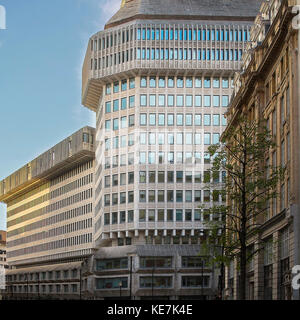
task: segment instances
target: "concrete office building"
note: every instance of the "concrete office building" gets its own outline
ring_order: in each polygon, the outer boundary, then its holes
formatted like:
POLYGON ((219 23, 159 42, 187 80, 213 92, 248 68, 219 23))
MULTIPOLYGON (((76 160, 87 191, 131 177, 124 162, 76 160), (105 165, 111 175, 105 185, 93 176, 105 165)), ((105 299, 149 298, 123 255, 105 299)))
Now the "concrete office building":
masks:
POLYGON ((0 182, 0 201, 7 204, 7 262, 10 268, 6 273, 6 298, 62 297, 71 298, 79 297, 80 291, 80 270, 82 262, 92 253, 93 243, 93 202, 94 146, 94 128, 84 127, 35 159, 27 164, 22 168, 0 182))
MULTIPOLYGON (((206 151, 209 145, 217 142, 226 125, 225 115, 233 87, 234 72, 241 69, 241 57, 250 39, 250 29, 258 12, 261 2, 256 0, 233 0, 229 1, 209 0, 188 1, 184 0, 124 0, 120 9, 107 23, 104 30, 90 37, 83 69, 82 104, 96 113, 96 135, 94 237, 97 252, 86 268, 89 286, 85 288, 85 295, 104 299, 121 296, 133 296, 137 299, 157 298, 188 299, 213 298, 218 291, 218 273, 206 263, 207 257, 199 256, 206 234, 203 211, 213 203, 225 201, 218 195, 213 197, 204 180, 211 161, 206 151)), ((224 173, 220 172, 219 176, 214 178, 217 187, 224 173)), ((210 220, 221 218, 211 215, 210 220)))
MULTIPOLYGON (((266 125, 273 135, 276 146, 266 154, 266 163, 275 167, 280 165, 286 169, 284 178, 277 186, 278 197, 269 201, 267 214, 261 214, 256 219, 256 223, 260 225, 259 232, 248 239, 249 251, 258 252, 249 263, 247 273, 247 300, 299 300, 299 290, 293 290, 292 283, 293 276, 292 271, 293 267, 300 264, 300 248, 299 179, 299 113, 300 109, 299 88, 300 65, 299 56, 300 32, 293 25, 293 7, 297 4, 297 0, 270 0, 263 3, 251 31, 252 44, 244 56, 243 73, 236 75, 235 86, 235 94, 228 113, 228 128, 238 128, 238 118, 240 114, 246 115, 251 120, 265 120, 266 125)), ((226 287, 227 295, 233 299, 238 298, 238 275, 237 262, 233 261, 226 273, 226 287)))

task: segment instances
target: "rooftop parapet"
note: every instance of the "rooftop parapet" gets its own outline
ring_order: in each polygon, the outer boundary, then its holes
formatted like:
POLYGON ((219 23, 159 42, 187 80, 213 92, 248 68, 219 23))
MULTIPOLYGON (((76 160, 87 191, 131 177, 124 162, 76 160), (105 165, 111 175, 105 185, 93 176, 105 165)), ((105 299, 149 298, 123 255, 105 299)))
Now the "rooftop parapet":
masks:
POLYGON ((94 137, 95 129, 91 127, 84 127, 59 143, 24 166, 0 182, 0 202, 6 202, 11 200, 17 196, 19 196, 40 185, 46 181, 57 176, 63 172, 72 168, 81 163, 94 158, 95 152, 94 137))

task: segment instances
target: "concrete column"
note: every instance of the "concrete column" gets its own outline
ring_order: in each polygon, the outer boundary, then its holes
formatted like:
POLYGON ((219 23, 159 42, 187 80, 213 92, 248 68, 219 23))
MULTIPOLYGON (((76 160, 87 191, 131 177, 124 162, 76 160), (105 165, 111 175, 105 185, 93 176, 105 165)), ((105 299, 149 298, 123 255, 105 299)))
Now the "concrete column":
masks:
POLYGON ((273 233, 273 272, 272 291, 272 299, 275 300, 279 299, 280 293, 280 278, 279 280, 280 273, 280 269, 279 252, 280 248, 279 237, 279 232, 277 231, 273 233))
POLYGON ((234 286, 233 284, 234 290, 234 300, 238 300, 239 298, 239 285, 238 287, 239 278, 238 263, 237 259, 234 259, 234 286))
MULTIPOLYGON (((299 115, 300 111, 300 82, 299 78, 300 72, 300 30, 297 30, 298 36, 296 40, 295 38, 295 43, 297 43, 297 47, 293 51, 291 56, 292 62, 292 70, 296 70, 294 77, 295 84, 292 87, 293 96, 292 97, 292 108, 297 109, 296 114, 299 115)), ((294 265, 300 265, 300 217, 299 206, 298 202, 300 198, 300 189, 299 186, 297 191, 295 188, 296 203, 292 211, 294 226, 293 225, 294 235, 294 265)), ((295 178, 297 182, 296 184, 298 187, 300 163, 300 149, 298 146, 300 134, 300 118, 298 115, 298 127, 296 132, 297 136, 294 140, 293 147, 295 151, 295 155, 297 159, 296 163, 298 163, 298 171, 297 169, 293 172, 297 175, 295 178)), ((300 300, 300 295, 299 290, 293 290, 292 297, 293 300, 300 300)))
MULTIPOLYGON (((264 292, 264 254, 263 250, 259 250, 258 252, 254 257, 254 300, 263 300, 264 292)), ((257 241, 255 244, 255 250, 259 249, 259 245, 257 241)))

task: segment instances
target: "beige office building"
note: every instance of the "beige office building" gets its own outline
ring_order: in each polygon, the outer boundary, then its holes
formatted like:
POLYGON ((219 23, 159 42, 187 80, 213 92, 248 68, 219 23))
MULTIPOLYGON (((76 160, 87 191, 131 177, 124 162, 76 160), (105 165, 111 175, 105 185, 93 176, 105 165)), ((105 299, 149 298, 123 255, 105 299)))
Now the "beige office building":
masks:
POLYGON ((7 298, 30 298, 55 296, 76 297, 80 296, 80 284, 79 280, 81 265, 85 258, 91 255, 93 246, 93 196, 94 162, 94 128, 85 127, 64 140, 0 182, 0 201, 7 204, 7 230, 6 257, 9 269, 6 273, 7 298))

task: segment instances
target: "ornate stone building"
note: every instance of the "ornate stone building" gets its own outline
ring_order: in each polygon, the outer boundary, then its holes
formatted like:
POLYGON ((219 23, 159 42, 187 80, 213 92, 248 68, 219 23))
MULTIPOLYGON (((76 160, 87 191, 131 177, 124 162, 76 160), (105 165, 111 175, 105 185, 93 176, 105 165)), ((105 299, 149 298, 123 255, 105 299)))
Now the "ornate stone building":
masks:
MULTIPOLYGON (((278 197, 269 204, 268 215, 261 217, 263 221, 259 233, 255 239, 249 239, 249 251, 251 246, 256 250, 260 242, 264 243, 263 250, 259 250, 248 266, 247 295, 248 299, 262 300, 267 299, 299 299, 299 291, 293 290, 291 284, 293 267, 300 264, 300 245, 299 232, 300 228, 299 197, 300 188, 299 183, 299 112, 300 108, 299 89, 300 64, 299 59, 299 31, 293 28, 293 8, 297 1, 279 0, 272 0, 263 2, 259 13, 251 30, 251 42, 243 59, 243 72, 236 75, 234 96, 231 102, 228 114, 228 127, 238 127, 236 120, 241 113, 253 119, 265 119, 267 127, 273 135, 277 146, 268 152, 266 162, 275 166, 280 165, 286 169, 284 180, 277 186, 278 197)), ((238 298, 238 274, 236 260, 227 270, 226 276, 227 295, 232 298, 238 298)))

